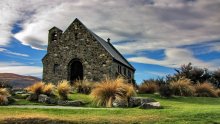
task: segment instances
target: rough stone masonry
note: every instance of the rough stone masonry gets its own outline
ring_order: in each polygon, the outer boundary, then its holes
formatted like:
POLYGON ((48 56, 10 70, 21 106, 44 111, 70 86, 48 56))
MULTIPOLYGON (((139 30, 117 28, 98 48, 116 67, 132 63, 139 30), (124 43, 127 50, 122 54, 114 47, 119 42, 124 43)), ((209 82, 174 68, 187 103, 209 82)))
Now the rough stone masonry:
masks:
POLYGON ((116 49, 110 42, 109 38, 107 42, 98 36, 90 30, 79 20, 76 18, 64 32, 58 28, 54 27, 49 30, 48 39, 48 43, 47 54, 42 58, 43 66, 43 81, 56 83, 61 80, 67 80, 73 83, 76 79, 77 80, 99 81, 107 77, 111 78, 115 78, 120 75, 131 81, 134 79, 134 75, 135 69, 116 49))

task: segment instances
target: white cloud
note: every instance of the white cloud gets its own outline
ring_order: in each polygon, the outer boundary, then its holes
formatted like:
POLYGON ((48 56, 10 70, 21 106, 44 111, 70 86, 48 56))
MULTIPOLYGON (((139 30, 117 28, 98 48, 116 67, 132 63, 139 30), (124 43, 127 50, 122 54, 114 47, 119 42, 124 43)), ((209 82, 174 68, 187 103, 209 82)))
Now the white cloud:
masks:
POLYGON ((133 62, 149 64, 160 65, 167 67, 175 68, 179 68, 182 65, 186 64, 190 62, 194 64, 194 66, 205 68, 208 68, 212 70, 217 68, 215 67, 217 66, 215 62, 205 62, 195 58, 192 54, 192 53, 185 49, 173 48, 169 48, 171 49, 166 49, 165 54, 166 57, 162 60, 157 60, 142 56, 138 57, 132 57, 127 59, 132 62, 133 62))
POLYGON ((6 0, 7 4, 5 3, 0 6, 6 10, 1 17, 9 17, 0 22, 0 24, 4 24, 7 30, 3 30, 10 35, 4 35, 0 38, 8 39, 11 35, 10 30, 16 21, 22 20, 21 25, 23 30, 14 35, 18 39, 25 45, 31 45, 33 48, 44 49, 47 44, 47 34, 49 29, 55 25, 61 29, 65 30, 70 23, 77 17, 83 21, 89 28, 91 28, 105 39, 109 37, 111 38, 113 42, 124 40, 133 40, 136 42, 124 44, 122 45, 135 50, 131 51, 134 53, 139 50, 156 49, 201 43, 207 40, 211 40, 220 38, 220 25, 219 23, 220 17, 219 13, 220 9, 217 7, 220 3, 218 0, 209 1, 203 0, 196 1, 192 0, 166 0, 126 1, 128 0, 116 1, 112 0, 107 2, 102 0, 76 0, 72 1, 66 0, 62 1, 58 0, 52 1, 26 1, 6 0), (133 47, 141 44, 142 47, 133 47), (7 15, 12 13, 14 15, 7 15), (17 4, 18 1, 21 4, 17 4))
POLYGON ((12 62, 0 62, 0 73, 14 73, 24 75, 30 75, 40 77, 42 76, 42 67, 36 66, 28 66, 20 63, 12 62))
POLYGON ((143 73, 155 75, 156 76, 163 77, 167 75, 168 75, 168 73, 164 73, 160 71, 161 72, 157 71, 146 71, 143 73))
MULTIPOLYGON (((0 4, 0 18, 1 16, 0 24, 1 28, 0 33, 0 45, 7 45, 10 41, 10 37, 16 37, 22 44, 30 46, 36 49, 45 49, 47 42, 47 38, 48 30, 55 25, 63 30, 77 17, 89 28, 105 39, 109 37, 113 43, 124 41, 128 41, 115 45, 121 53, 135 55, 141 51, 165 49, 166 59, 161 61, 154 60, 143 56, 131 58, 128 60, 139 62, 151 63, 171 67, 175 67, 181 64, 185 64, 189 61, 197 65, 214 67, 213 62, 204 62, 198 59, 189 51, 185 49, 176 49, 185 45, 193 45, 218 39, 220 39, 220 18, 219 9, 220 1, 218 0, 155 0, 122 0, 118 1, 114 0, 58 0, 48 1, 40 0, 36 1, 24 0, 3 0, 0 4), (13 25, 17 22, 20 22, 21 31, 15 34, 12 34, 13 25)), ((210 46, 214 51, 220 51, 216 44, 211 43, 210 46)))
POLYGON ((29 57, 29 55, 21 53, 13 52, 4 48, 0 48, 0 53, 2 53, 12 55, 20 56, 25 57, 29 57))

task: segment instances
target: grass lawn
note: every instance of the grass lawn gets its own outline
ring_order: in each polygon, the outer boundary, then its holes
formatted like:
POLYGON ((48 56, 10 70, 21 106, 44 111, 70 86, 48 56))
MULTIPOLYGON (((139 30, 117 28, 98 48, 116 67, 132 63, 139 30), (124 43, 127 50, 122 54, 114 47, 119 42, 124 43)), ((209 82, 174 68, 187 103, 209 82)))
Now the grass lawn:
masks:
MULTIPOLYGON (((138 96, 150 97, 155 99, 160 102, 164 109, 158 109, 144 110, 136 108, 101 109, 75 109, 71 110, 59 109, 32 109, 10 108, 0 107, 0 122, 7 121, 13 121, 18 123, 19 119, 23 120, 32 118, 34 121, 30 123, 34 124, 33 122, 46 123, 57 121, 60 123, 70 123, 68 122, 78 123, 82 122, 87 123, 190 123, 194 124, 201 123, 207 124, 208 123, 216 123, 214 124, 220 123, 220 98, 191 97, 175 97, 168 99, 161 98, 157 95, 151 95, 141 94, 138 96)), ((72 94, 69 98, 77 100, 82 99, 87 102, 91 103, 91 99, 89 96, 80 94, 72 94)), ((25 104, 30 104, 29 102, 25 104)))

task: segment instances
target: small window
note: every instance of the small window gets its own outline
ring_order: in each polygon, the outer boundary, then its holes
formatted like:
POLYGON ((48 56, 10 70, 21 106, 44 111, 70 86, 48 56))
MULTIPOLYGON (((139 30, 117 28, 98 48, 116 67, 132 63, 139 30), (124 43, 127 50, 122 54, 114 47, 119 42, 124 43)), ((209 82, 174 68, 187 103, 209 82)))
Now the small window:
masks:
POLYGON ((122 70, 121 72, 121 67, 122 66, 118 65, 118 74, 119 72, 121 75, 122 70))
POLYGON ((57 32, 54 32, 52 35, 52 41, 57 41, 57 36, 58 36, 57 32))
POLYGON ((75 38, 77 41, 78 37, 78 33, 75 33, 75 38))
POLYGON ((58 74, 59 72, 59 64, 54 64, 53 72, 54 74, 58 74))
POLYGON ((128 70, 128 77, 131 78, 131 72, 132 71, 128 70))
POLYGON ((123 68, 124 74, 126 77, 127 73, 126 68, 123 68))

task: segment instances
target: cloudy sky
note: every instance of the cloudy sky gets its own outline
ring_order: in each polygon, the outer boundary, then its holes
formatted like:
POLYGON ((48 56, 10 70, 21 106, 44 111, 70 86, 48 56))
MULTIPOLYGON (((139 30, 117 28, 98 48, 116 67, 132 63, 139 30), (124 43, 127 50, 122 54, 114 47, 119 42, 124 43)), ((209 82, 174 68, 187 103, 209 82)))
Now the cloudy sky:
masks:
POLYGON ((140 83, 144 79, 166 75, 174 72, 174 68, 178 68, 180 65, 192 62, 195 66, 207 68, 214 70, 220 67, 220 0, 119 0, 48 0, 2 0, 0 4, 0 72, 11 72, 26 75, 31 75, 41 77, 42 73, 42 67, 41 58, 45 55, 47 46, 47 37, 48 31, 51 27, 55 26, 65 30, 75 18, 80 19, 86 26, 104 39, 110 37, 112 43, 131 63, 136 69, 135 79, 140 83))

